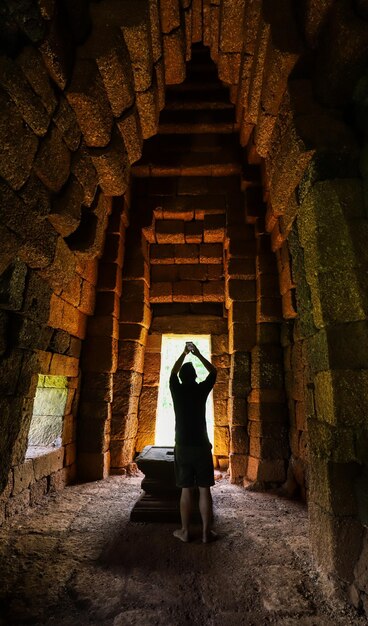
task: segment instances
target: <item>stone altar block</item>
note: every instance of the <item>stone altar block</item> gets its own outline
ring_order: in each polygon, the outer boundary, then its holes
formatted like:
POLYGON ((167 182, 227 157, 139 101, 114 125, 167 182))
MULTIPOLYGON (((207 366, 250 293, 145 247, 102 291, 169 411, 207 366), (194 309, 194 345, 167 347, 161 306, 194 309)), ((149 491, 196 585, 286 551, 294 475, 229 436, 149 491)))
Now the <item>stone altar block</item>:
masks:
POLYGON ((130 520, 134 522, 176 522, 180 523, 180 508, 179 504, 181 489, 176 487, 174 465, 174 447, 146 446, 135 460, 138 467, 145 475, 142 481, 141 486, 145 493, 138 500, 131 511, 130 520))

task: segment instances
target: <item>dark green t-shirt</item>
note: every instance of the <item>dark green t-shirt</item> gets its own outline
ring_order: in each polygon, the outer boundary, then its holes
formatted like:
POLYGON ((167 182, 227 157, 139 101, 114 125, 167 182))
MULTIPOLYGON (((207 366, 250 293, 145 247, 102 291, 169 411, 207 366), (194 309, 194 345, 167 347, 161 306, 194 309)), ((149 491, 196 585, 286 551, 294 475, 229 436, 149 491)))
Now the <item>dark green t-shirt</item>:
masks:
POLYGON ((205 410, 207 398, 215 383, 216 379, 216 371, 211 371, 203 382, 199 383, 181 384, 176 374, 171 374, 170 379, 170 389, 173 400, 175 415, 175 442, 177 445, 198 446, 209 444, 205 416, 205 410))

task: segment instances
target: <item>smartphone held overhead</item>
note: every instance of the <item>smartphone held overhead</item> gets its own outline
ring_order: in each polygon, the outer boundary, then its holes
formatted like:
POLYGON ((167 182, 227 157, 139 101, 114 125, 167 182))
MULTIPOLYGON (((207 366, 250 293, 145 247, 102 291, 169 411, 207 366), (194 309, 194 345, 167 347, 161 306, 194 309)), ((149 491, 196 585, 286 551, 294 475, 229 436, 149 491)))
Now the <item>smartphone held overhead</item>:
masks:
POLYGON ((188 351, 193 352, 195 345, 194 347, 194 343, 189 341, 190 342, 186 342, 186 346, 187 350, 190 350, 188 351))

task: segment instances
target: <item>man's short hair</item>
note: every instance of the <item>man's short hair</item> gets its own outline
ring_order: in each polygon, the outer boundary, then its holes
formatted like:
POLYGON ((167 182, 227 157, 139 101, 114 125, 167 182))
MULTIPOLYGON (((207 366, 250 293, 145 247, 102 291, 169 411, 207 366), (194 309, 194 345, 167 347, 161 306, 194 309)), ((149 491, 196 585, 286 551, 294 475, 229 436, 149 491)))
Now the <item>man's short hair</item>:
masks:
POLYGON ((197 377, 196 371, 192 363, 188 362, 188 363, 183 364, 179 372, 179 377, 182 383, 185 383, 183 384, 194 382, 197 377))

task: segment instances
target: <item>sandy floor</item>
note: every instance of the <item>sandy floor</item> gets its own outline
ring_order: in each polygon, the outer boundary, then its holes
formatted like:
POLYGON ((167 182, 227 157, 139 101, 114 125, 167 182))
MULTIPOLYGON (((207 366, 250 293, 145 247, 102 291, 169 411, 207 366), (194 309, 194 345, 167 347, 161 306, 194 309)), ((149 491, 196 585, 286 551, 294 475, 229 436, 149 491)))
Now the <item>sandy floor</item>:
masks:
POLYGON ((107 481, 74 486, 46 500, 46 506, 34 509, 0 530, 0 624, 42 624, 64 626, 92 625, 133 626, 225 626, 278 624, 284 626, 359 626, 367 623, 345 607, 332 609, 323 599, 317 576, 311 564, 308 545, 306 508, 301 504, 280 499, 272 495, 253 493, 229 484, 224 477, 213 488, 216 524, 220 540, 205 546, 197 539, 186 545, 171 536, 175 526, 129 522, 129 512, 140 492, 140 478, 111 477, 107 481))

